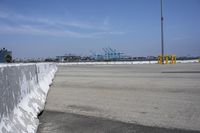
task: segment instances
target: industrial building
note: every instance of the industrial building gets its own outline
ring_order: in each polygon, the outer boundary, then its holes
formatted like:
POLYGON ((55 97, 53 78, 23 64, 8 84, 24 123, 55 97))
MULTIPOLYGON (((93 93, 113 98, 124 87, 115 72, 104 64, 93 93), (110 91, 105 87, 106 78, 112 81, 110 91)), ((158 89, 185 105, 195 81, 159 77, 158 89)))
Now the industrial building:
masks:
POLYGON ((82 60, 81 56, 70 54, 66 54, 63 56, 56 56, 56 60, 59 62, 77 62, 82 61, 82 60))
POLYGON ((12 62, 12 52, 7 50, 8 49, 3 48, 1 49, 0 50, 0 63, 5 63, 12 62))

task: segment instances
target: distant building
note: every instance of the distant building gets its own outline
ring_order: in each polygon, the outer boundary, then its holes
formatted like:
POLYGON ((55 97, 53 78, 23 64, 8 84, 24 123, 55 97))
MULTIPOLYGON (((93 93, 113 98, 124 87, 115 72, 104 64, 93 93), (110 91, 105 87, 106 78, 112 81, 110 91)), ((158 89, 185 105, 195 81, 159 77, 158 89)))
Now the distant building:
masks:
MULTIPOLYGON (((56 60, 59 62, 77 62, 82 61, 82 57, 77 55, 67 54, 63 55, 65 56, 56 56, 56 60)), ((85 61, 85 58, 84 59, 85 61)))
POLYGON ((60 62, 64 62, 66 57, 67 56, 56 56, 57 61, 60 62))
POLYGON ((12 62, 12 52, 7 50, 8 49, 3 48, 1 49, 0 50, 0 63, 12 62))

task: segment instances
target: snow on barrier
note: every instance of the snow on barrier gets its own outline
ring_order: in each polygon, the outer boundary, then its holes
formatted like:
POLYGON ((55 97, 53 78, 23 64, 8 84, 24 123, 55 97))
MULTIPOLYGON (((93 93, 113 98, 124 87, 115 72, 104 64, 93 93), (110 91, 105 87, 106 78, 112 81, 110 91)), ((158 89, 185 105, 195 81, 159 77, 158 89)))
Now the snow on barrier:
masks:
POLYGON ((1 65, 0 68, 0 133, 36 133, 39 122, 37 116, 44 108, 46 97, 48 90, 53 78, 57 68, 55 64, 45 63, 41 63, 37 64, 19 64, 1 65))

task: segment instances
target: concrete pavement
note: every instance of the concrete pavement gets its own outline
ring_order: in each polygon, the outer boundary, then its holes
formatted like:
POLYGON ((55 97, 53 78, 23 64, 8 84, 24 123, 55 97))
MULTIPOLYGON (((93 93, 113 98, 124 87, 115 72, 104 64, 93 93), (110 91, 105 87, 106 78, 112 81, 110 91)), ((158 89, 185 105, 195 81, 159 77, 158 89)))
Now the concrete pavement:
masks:
POLYGON ((114 132, 118 131, 120 126, 121 132, 150 132, 151 129, 154 132, 191 132, 191 130, 195 130, 200 131, 200 68, 200 64, 196 63, 194 64, 160 65, 156 64, 146 65, 85 65, 63 66, 58 66, 58 71, 49 92, 44 113, 40 118, 39 133, 54 132, 114 132), (98 126, 90 123, 95 120, 98 126), (89 123, 88 125, 84 126, 84 123, 89 123), (91 128, 87 127, 91 124, 91 128))

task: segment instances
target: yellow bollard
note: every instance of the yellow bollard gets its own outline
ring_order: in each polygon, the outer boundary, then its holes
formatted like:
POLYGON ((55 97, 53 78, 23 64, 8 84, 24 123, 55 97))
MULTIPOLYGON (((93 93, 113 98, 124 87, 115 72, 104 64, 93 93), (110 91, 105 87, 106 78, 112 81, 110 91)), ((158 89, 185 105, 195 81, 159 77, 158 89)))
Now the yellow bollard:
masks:
POLYGON ((167 54, 165 57, 165 62, 166 60, 165 64, 168 64, 169 58, 169 56, 167 54))
POLYGON ((174 64, 174 57, 175 56, 171 55, 171 64, 174 64))
POLYGON ((176 55, 171 55, 171 64, 176 64, 176 55))
POLYGON ((162 64, 162 55, 159 55, 158 58, 158 64, 162 64))
POLYGON ((176 64, 176 55, 174 55, 174 64, 176 64))
POLYGON ((173 56, 169 55, 169 63, 172 64, 172 57, 173 56))

